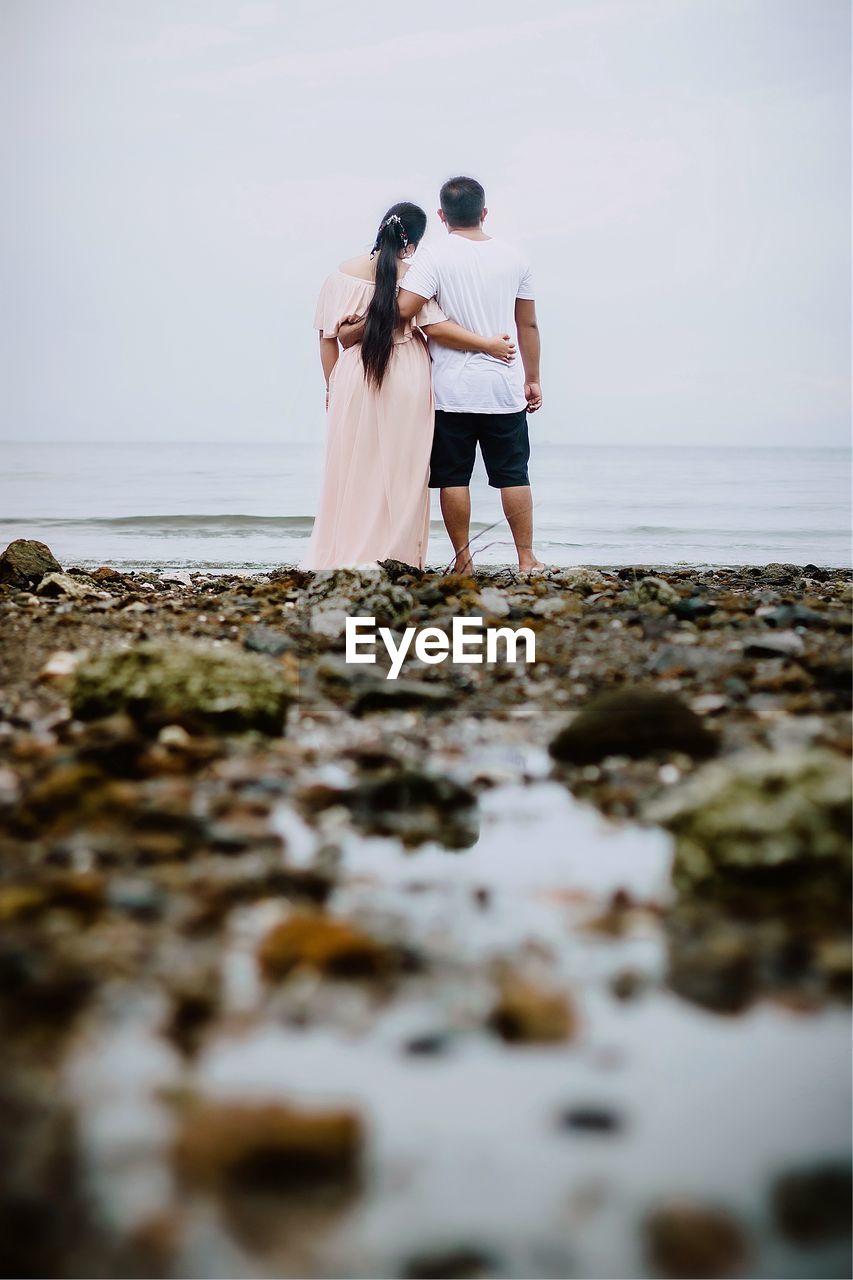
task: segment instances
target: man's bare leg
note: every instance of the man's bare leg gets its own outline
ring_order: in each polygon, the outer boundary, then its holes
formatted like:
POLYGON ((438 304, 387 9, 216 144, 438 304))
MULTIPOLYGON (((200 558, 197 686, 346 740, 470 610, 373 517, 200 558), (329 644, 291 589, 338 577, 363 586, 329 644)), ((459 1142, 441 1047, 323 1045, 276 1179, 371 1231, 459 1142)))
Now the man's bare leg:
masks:
POLYGON ((510 526, 517 550, 520 571, 525 572, 544 569, 545 565, 536 558, 533 547, 533 503, 530 485, 501 488, 501 499, 504 513, 510 526))
POLYGON ((440 489, 440 502, 443 519, 456 554, 454 566, 455 572, 466 575, 473 572, 473 562, 469 551, 471 506, 470 499, 470 492, 468 487, 458 486, 440 489))

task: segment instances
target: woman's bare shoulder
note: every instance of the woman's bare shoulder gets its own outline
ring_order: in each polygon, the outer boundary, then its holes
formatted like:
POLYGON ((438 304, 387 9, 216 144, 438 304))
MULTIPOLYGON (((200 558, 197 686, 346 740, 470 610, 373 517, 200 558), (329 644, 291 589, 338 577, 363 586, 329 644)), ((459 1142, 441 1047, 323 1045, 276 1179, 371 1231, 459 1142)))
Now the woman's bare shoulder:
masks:
POLYGON ((364 254, 340 264, 339 269, 343 274, 355 277, 372 283, 374 279, 374 263, 369 255, 364 254))

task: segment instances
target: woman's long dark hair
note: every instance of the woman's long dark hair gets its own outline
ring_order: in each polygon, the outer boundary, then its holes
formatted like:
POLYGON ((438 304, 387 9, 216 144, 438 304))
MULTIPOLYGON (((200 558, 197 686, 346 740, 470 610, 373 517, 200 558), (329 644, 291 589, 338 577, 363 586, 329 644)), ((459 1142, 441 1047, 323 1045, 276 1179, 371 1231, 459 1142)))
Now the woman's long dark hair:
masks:
POLYGON ((393 350, 393 335, 399 323, 397 295, 398 260, 400 252, 410 244, 415 245, 422 239, 426 225, 426 215, 421 208, 409 202, 401 202, 392 206, 386 213, 380 225, 371 255, 376 257, 375 284, 374 294, 367 311, 365 328, 361 345, 361 355, 366 379, 377 387, 381 387, 393 350))

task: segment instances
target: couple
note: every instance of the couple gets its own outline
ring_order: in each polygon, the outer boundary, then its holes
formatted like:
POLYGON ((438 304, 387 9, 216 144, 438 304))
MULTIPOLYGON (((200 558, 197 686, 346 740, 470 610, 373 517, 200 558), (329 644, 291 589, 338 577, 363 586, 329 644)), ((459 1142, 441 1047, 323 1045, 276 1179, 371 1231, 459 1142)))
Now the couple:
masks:
POLYGON ((487 212, 483 187, 474 179, 458 176, 441 187, 439 216, 448 233, 446 241, 417 248, 426 229, 426 214, 408 201, 393 205, 382 221, 371 253, 346 262, 327 279, 320 294, 315 319, 327 388, 328 436, 322 496, 304 568, 325 569, 392 559, 424 568, 429 532, 429 488, 440 488, 442 513, 455 553, 455 571, 471 573, 469 485, 479 442, 491 487, 500 488, 503 508, 514 539, 522 572, 544 568, 533 553, 532 502, 527 469, 529 446, 526 414, 540 408, 539 340, 530 270, 519 252, 482 231, 487 212), (521 360, 509 335, 516 331, 521 360))

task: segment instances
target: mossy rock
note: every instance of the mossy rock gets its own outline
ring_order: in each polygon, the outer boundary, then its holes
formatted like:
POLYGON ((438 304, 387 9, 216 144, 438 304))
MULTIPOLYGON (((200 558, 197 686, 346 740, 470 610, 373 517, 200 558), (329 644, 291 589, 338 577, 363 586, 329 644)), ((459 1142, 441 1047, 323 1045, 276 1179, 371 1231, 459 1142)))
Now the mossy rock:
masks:
POLYGON ((125 710, 138 723, 153 727, 176 722, 190 730, 207 729, 236 732, 254 729, 272 735, 281 733, 293 690, 278 667, 258 656, 238 649, 185 640, 168 642, 144 641, 129 648, 109 652, 80 664, 75 673, 71 693, 71 705, 76 716, 87 721, 125 710))
POLYGON ((845 893, 851 873, 851 784, 850 761, 825 749, 785 752, 747 752, 730 761, 708 765, 663 802, 651 809, 648 816, 672 830, 676 842, 674 880, 681 890, 698 890, 717 887, 742 888, 752 885, 762 888, 829 882, 845 893))

